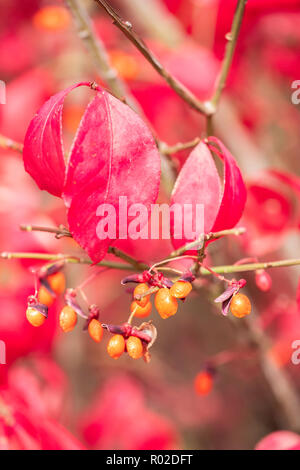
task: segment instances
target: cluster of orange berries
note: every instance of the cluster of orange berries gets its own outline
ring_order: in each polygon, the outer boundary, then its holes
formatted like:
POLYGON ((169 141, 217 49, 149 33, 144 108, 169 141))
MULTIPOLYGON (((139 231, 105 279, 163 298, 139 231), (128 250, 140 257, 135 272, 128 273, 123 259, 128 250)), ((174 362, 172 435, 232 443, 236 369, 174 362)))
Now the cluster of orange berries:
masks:
MULTIPOLYGON (((160 287, 155 295, 155 306, 160 316, 164 319, 166 319, 176 314, 178 307, 178 299, 184 299, 188 296, 192 289, 192 285, 190 282, 183 280, 178 280, 170 287, 160 287)), ((150 288, 147 283, 140 283, 135 288, 133 294, 134 300, 131 304, 130 309, 133 314, 134 311, 134 316, 140 318, 146 317, 151 313, 152 305, 150 301, 151 293, 148 294, 150 288)))
MULTIPOLYGON (((35 327, 39 327, 43 325, 47 318, 48 309, 53 303, 56 297, 64 292, 66 287, 65 275, 60 271, 47 275, 47 273, 40 278, 41 284, 37 296, 37 301, 35 301, 34 296, 30 296, 28 307, 26 311, 26 317, 30 324, 35 327)), ((76 310, 69 305, 65 305, 60 313, 59 322, 61 329, 65 332, 71 332, 75 327, 77 323, 78 317, 76 310)), ((87 318, 88 322, 88 331, 92 339, 97 342, 101 341, 103 334, 103 329, 101 324, 97 318, 97 314, 92 314, 90 318, 87 318)))
POLYGON ((142 341, 138 337, 130 336, 125 340, 124 336, 120 334, 115 334, 117 335, 112 336, 109 341, 107 347, 107 351, 110 357, 117 359, 126 351, 131 358, 136 359, 141 358, 144 354, 144 349, 142 341))
MULTIPOLYGON (((82 310, 76 300, 76 289, 67 289, 65 293, 65 298, 66 304, 62 309, 59 316, 59 324, 62 331, 66 333, 73 331, 78 321, 78 315, 82 317, 86 320, 86 325, 84 329, 87 329, 90 336, 94 341, 98 343, 102 340, 104 328, 108 330, 112 333, 119 332, 112 336, 107 345, 107 352, 112 358, 117 359, 126 351, 130 357, 137 359, 143 356, 147 361, 148 353, 148 348, 153 338, 150 329, 145 327, 147 324, 140 325, 145 329, 146 333, 141 329, 135 328, 128 324, 118 326, 102 324, 99 320, 99 308, 95 305, 89 306, 89 315, 86 315, 82 310)), ((61 265, 42 268, 39 273, 40 286, 37 295, 28 297, 28 306, 26 312, 26 317, 30 324, 35 327, 39 327, 44 324, 48 316, 48 309, 53 303, 56 296, 62 294, 65 290, 66 284, 64 275, 61 271, 61 265)), ((140 304, 145 305, 150 299, 143 298, 140 304)), ((143 286, 139 293, 143 292, 143 286)))
MULTIPOLYGON (((59 323, 61 328, 65 333, 73 331, 77 323, 78 317, 77 313, 70 305, 65 305, 60 313, 59 319, 59 323)), ((98 318, 93 316, 87 317, 87 329, 90 336, 95 342, 99 343, 102 339, 103 333, 103 329, 102 325, 98 319, 98 318)), ((90 307, 95 309, 95 306, 90 307)))
MULTIPOLYGON (((102 340, 104 328, 108 330, 113 335, 108 342, 107 351, 110 357, 117 359, 126 351, 132 359, 138 359, 142 357, 147 361, 149 359, 148 348, 151 347, 156 337, 156 329, 150 322, 144 323, 139 327, 131 327, 131 320, 119 326, 102 324, 99 320, 99 309, 94 304, 90 306, 88 315, 82 310, 76 300, 76 289, 67 289, 64 296, 66 305, 62 309, 59 316, 59 325, 63 332, 72 332, 78 321, 78 315, 86 319, 85 328, 93 340, 98 343, 102 340)), ((131 314, 130 318, 143 318, 149 316, 152 310, 151 295, 155 293, 154 304, 161 318, 166 319, 176 314, 178 309, 178 299, 184 301, 192 290, 192 282, 195 278, 191 273, 187 273, 174 283, 159 273, 144 273, 127 277, 122 283, 131 282, 138 282, 133 292, 133 300, 130 307, 131 314)), ((35 328, 44 324, 48 315, 48 309, 53 303, 56 297, 64 292, 66 288, 65 276, 62 272, 63 262, 41 268, 37 273, 40 282, 40 286, 36 296, 29 296, 26 314, 27 319, 35 328)), ((251 303, 246 295, 239 293, 239 289, 245 285, 245 280, 236 281, 232 280, 226 290, 216 301, 222 303, 223 313, 229 309, 235 317, 241 318, 251 313, 251 303)), ((212 385, 212 376, 208 373, 198 377, 196 383, 198 392, 203 389, 208 390, 212 385)))

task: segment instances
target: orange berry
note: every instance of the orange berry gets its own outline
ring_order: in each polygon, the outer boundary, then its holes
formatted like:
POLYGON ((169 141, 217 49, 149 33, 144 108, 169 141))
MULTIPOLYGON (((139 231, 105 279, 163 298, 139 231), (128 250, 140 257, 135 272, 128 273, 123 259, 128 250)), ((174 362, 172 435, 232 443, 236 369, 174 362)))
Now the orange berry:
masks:
POLYGON ((107 347, 107 351, 109 355, 110 356, 115 359, 117 359, 122 355, 125 350, 125 341, 123 336, 118 334, 112 336, 109 341, 107 347))
POLYGON ((238 318, 242 318, 245 316, 250 314, 251 310, 251 304, 249 299, 247 296, 243 294, 238 293, 233 296, 233 297, 230 304, 230 309, 233 315, 238 318))
POLYGON ((30 324, 35 327, 39 327, 39 326, 43 325, 47 318, 43 315, 40 311, 33 307, 28 307, 26 311, 26 317, 30 324))
POLYGON ((71 19, 70 15, 67 9, 61 6, 50 5, 39 9, 33 17, 33 23, 35 27, 41 30, 53 32, 66 29, 69 26, 71 19))
POLYGON ((47 277, 47 279, 52 290, 58 295, 63 293, 65 289, 66 285, 65 277, 63 273, 62 272, 58 272, 56 273, 51 275, 47 277))
POLYGON ((187 297, 187 295, 191 292, 192 288, 192 284, 190 282, 179 280, 174 283, 170 289, 170 292, 173 297, 181 299, 187 297))
POLYGON ((155 299, 155 305, 158 312, 160 316, 164 319, 166 319, 176 314, 178 307, 178 303, 176 298, 172 296, 169 289, 167 288, 160 288, 156 294, 155 299))
POLYGON ((66 305, 62 310, 59 317, 59 322, 61 329, 65 332, 71 332, 74 328, 77 322, 77 314, 74 309, 67 305, 66 305))
POLYGON ((88 331, 91 337, 94 341, 99 343, 101 341, 103 334, 103 328, 100 322, 96 319, 92 319, 89 323, 88 327, 88 331))
POLYGON ((135 317, 142 318, 146 317, 150 314, 152 309, 152 305, 151 302, 149 302, 143 307, 142 307, 135 301, 134 301, 131 303, 130 310, 132 313, 135 309, 135 317))
MULTIPOLYGON (((148 285, 145 283, 139 283, 135 288, 133 294, 134 298, 137 295, 141 295, 147 292, 149 289, 148 285)), ((149 302, 151 295, 147 295, 140 300, 135 300, 135 301, 139 306, 144 307, 145 307, 148 302, 149 302)))
POLYGON ((38 299, 40 303, 45 305, 49 307, 52 305, 55 299, 53 295, 50 293, 46 287, 42 285, 39 289, 38 294, 38 299))
POLYGON ((194 386, 195 390, 198 395, 207 395, 211 392, 213 385, 213 375, 206 371, 201 371, 203 372, 198 373, 196 377, 194 382, 194 386))
POLYGON ((139 338, 132 336, 131 336, 127 339, 126 343, 126 347, 128 354, 128 355, 134 359, 138 359, 143 356, 143 346, 142 342, 139 338))

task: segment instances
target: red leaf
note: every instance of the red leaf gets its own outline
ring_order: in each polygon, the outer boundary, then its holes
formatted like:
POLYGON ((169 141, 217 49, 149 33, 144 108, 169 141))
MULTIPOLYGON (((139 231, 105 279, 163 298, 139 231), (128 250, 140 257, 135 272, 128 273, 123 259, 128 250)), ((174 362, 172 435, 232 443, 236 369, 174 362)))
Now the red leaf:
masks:
POLYGON ((65 178, 65 166, 64 151, 62 137, 62 111, 64 100, 67 94, 75 88, 83 85, 90 86, 84 82, 73 85, 54 95, 47 101, 43 105, 31 121, 26 134, 24 142, 23 158, 25 169, 37 183, 40 189, 45 190, 56 196, 61 196, 65 178))
MULTIPOLYGON (((206 144, 202 141, 193 150, 183 166, 179 174, 174 187, 171 199, 171 204, 192 204, 193 217, 196 214, 195 209, 196 204, 204 204, 204 231, 209 232, 216 218, 220 204, 221 192, 221 188, 219 176, 212 156, 206 144)), ((174 238, 174 225, 172 220, 171 225, 172 241, 175 248, 181 246, 186 242, 191 240, 181 240, 174 238)))
MULTIPOLYGON (((211 137, 208 141, 218 145, 221 151, 217 149, 212 145, 201 142, 198 145, 191 153, 183 167, 177 179, 172 196, 172 204, 177 203, 181 205, 191 203, 194 217, 196 213, 196 204, 204 204, 204 232, 207 233, 213 230, 215 231, 229 229, 235 226, 239 220, 243 212, 246 200, 246 189, 239 169, 233 157, 223 144, 216 137, 211 137), (210 150, 214 151, 224 161, 224 186, 222 195, 220 179, 210 150)), ((175 240, 173 223, 171 228, 173 240, 173 244, 176 248, 191 240, 175 240)))
POLYGON ((222 143, 220 140, 214 137, 210 137, 208 141, 216 143, 221 150, 221 153, 218 152, 219 157, 224 161, 224 183, 223 196, 218 214, 214 224, 211 230, 216 231, 229 229, 235 226, 242 216, 246 201, 247 195, 246 188, 239 168, 235 160, 229 151, 222 143))
MULTIPOLYGON (((70 204, 68 219, 72 234, 76 241, 86 250, 93 261, 98 262, 103 258, 107 250, 108 245, 112 243, 111 239, 102 240, 97 237, 96 230, 99 219, 96 215, 97 207, 102 204, 111 204, 116 210, 116 220, 118 228, 118 220, 119 196, 126 196, 128 207, 132 204, 139 203, 144 204, 149 210, 151 205, 157 199, 160 177, 160 158, 153 138, 150 132, 138 115, 127 106, 106 92, 101 90, 95 97, 88 107, 83 117, 74 142, 69 161, 64 197, 67 204, 70 204)), ((118 230, 115 237, 118 238, 118 230)))

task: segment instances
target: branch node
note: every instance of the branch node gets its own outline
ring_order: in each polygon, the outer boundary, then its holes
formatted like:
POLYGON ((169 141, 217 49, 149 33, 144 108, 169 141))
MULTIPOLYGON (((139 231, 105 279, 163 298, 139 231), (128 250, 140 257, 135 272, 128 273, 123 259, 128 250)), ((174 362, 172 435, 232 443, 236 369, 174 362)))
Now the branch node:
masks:
POLYGON ((206 116, 208 117, 213 116, 216 112, 216 106, 210 101, 205 101, 203 104, 205 111, 206 116))

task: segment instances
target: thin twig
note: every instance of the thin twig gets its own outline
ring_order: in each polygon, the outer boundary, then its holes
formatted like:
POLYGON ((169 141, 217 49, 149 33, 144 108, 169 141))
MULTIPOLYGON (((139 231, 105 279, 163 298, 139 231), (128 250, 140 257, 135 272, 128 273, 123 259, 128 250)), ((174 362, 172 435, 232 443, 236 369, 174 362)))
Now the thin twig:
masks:
POLYGON ((23 144, 20 143, 6 137, 2 135, 0 135, 0 148, 17 151, 17 152, 22 153, 23 149, 23 144))
MULTIPOLYGON (((210 269, 214 271, 214 273, 224 274, 254 271, 260 269, 265 269, 283 267, 300 266, 300 259, 288 259, 286 260, 281 260, 268 262, 254 263, 242 265, 234 265, 212 266, 210 269)), ((0 252, 0 258, 5 259, 30 259, 53 260, 58 260, 65 259, 66 262, 84 264, 93 264, 93 262, 86 258, 79 258, 73 255, 56 254, 17 252, 0 252)), ((135 263, 139 263, 137 268, 131 264, 118 263, 107 261, 102 261, 96 265, 110 267, 115 269, 141 271, 145 269, 145 265, 149 269, 149 266, 134 260, 135 263)), ((208 275, 212 273, 203 267, 201 267, 200 272, 201 275, 208 275)), ((131 257, 124 253, 127 259, 131 257)), ((164 268, 172 271, 172 268, 164 268)), ((158 270, 164 270, 162 267, 158 270)))
POLYGON ((112 92, 114 94, 121 100, 125 100, 128 105, 141 114, 141 109, 138 103, 130 93, 127 86, 119 77, 117 72, 110 63, 110 60, 105 47, 100 38, 96 34, 89 16, 83 2, 76 0, 65 0, 73 16, 77 26, 79 36, 85 44, 87 49, 91 54, 94 59, 95 64, 100 76, 106 83, 112 92))
POLYGON ((227 42, 228 41, 220 73, 215 90, 214 94, 210 101, 212 108, 216 110, 223 90, 226 84, 227 77, 231 66, 242 22, 247 1, 248 0, 239 0, 236 8, 230 33, 226 35, 227 42))
MULTIPOLYGON (((241 265, 228 265, 218 266, 212 267, 215 273, 225 274, 246 272, 255 271, 261 269, 266 269, 283 267, 300 266, 300 259, 285 259, 287 260, 282 260, 267 262, 253 263, 241 265)), ((202 275, 208 275, 209 273, 204 267, 200 271, 202 275)))
POLYGON ((137 20, 139 26, 151 36, 161 43, 165 44, 169 47, 174 48, 180 45, 184 40, 185 32, 178 18, 170 14, 165 4, 160 0, 148 0, 144 1, 138 0, 122 0, 122 5, 130 14, 134 15, 137 20))
MULTIPOLYGON (((5 259, 24 259, 58 261, 63 259, 66 263, 75 264, 81 264, 92 265, 93 263, 90 259, 86 258, 76 257, 75 255, 59 254, 38 253, 22 252, 0 252, 0 258, 5 259)), ((109 261, 102 261, 96 265, 98 266, 102 266, 120 270, 137 271, 132 265, 126 263, 120 263, 109 261)))
POLYGON ((210 103, 203 103, 177 79, 165 69, 161 63, 144 42, 134 31, 132 25, 129 21, 124 21, 119 15, 111 6, 109 3, 104 0, 95 0, 97 4, 103 8, 108 14, 112 18, 113 22, 136 47, 153 67, 162 77, 176 93, 194 109, 205 115, 210 115, 212 111, 210 103))
POLYGON ((187 251, 201 247, 205 242, 218 239, 224 236, 228 236, 232 235, 237 236, 244 234, 246 229, 242 227, 238 228, 229 229, 217 232, 211 232, 207 234, 201 234, 197 240, 190 242, 176 250, 173 251, 167 258, 172 258, 180 256, 187 251))
POLYGON ((160 142, 159 147, 160 152, 165 155, 171 155, 180 151, 192 148, 196 146, 200 141, 202 139, 199 137, 197 137, 191 141, 182 143, 180 142, 172 146, 169 146, 163 142, 160 142))
POLYGON ((150 267, 146 264, 137 260, 121 250, 116 247, 110 246, 108 249, 108 253, 112 254, 117 257, 124 260, 125 261, 133 266, 137 271, 141 270, 145 270, 149 268, 150 267))
MULTIPOLYGON (((174 251, 165 259, 155 264, 154 266, 168 263, 170 260, 182 256, 185 252, 191 249, 195 249, 200 243, 202 247, 205 241, 215 240, 224 236, 234 235, 238 236, 245 232, 245 228, 239 228, 229 229, 217 232, 211 232, 207 234, 202 234, 198 240, 189 243, 174 251)), ((20 230, 29 232, 36 231, 50 233, 54 233, 57 238, 66 237, 72 237, 72 235, 68 229, 63 226, 57 227, 49 227, 24 224, 20 225, 20 230)), ((133 265, 138 270, 150 269, 148 265, 137 260, 116 247, 110 246, 108 252, 116 256, 133 265)))
MULTIPOLYGON (((241 272, 254 271, 260 269, 267 269, 271 268, 295 266, 300 265, 300 259, 285 259, 287 260, 282 260, 263 262, 250 263, 238 265, 238 264, 220 266, 216 266, 211 268, 215 273, 220 274, 237 273, 241 272)), ((201 241, 215 240, 224 236, 234 235, 239 236, 245 232, 245 228, 240 228, 230 229, 217 232, 212 232, 201 237, 195 241, 187 244, 177 250, 173 251, 166 259, 159 262, 160 265, 168 262, 172 259, 180 256, 187 251, 193 249, 198 246, 201 241)), ((148 265, 137 260, 116 247, 110 246, 108 252, 122 259, 133 266, 137 271, 149 269, 148 265)), ((53 233, 57 235, 72 237, 71 233, 64 227, 57 228, 51 227, 44 227, 29 225, 20 225, 21 230, 30 231, 39 231, 53 233)), ((201 266, 200 271, 201 275, 207 275, 211 273, 208 270, 201 266)))
POLYGON ((51 233, 55 234, 57 239, 58 238, 68 237, 72 238, 72 235, 68 229, 63 226, 59 226, 58 228, 54 227, 37 226, 33 225, 26 225, 22 224, 21 226, 20 224, 20 230, 28 232, 36 231, 40 232, 51 233))
MULTIPOLYGON (((28 232, 35 231, 51 233, 55 233, 57 238, 68 237, 72 238, 72 235, 68 229, 63 226, 57 228, 53 227, 44 227, 32 225, 20 225, 20 229, 28 232)), ((142 270, 148 269, 149 267, 147 264, 140 262, 126 253, 116 247, 110 246, 108 249, 108 253, 112 254, 117 257, 125 261, 133 266, 137 271, 142 270)))
POLYGON ((140 301, 142 299, 147 296, 157 292, 159 289, 159 287, 155 286, 151 286, 147 291, 141 294, 137 294, 134 296, 134 300, 140 301))

